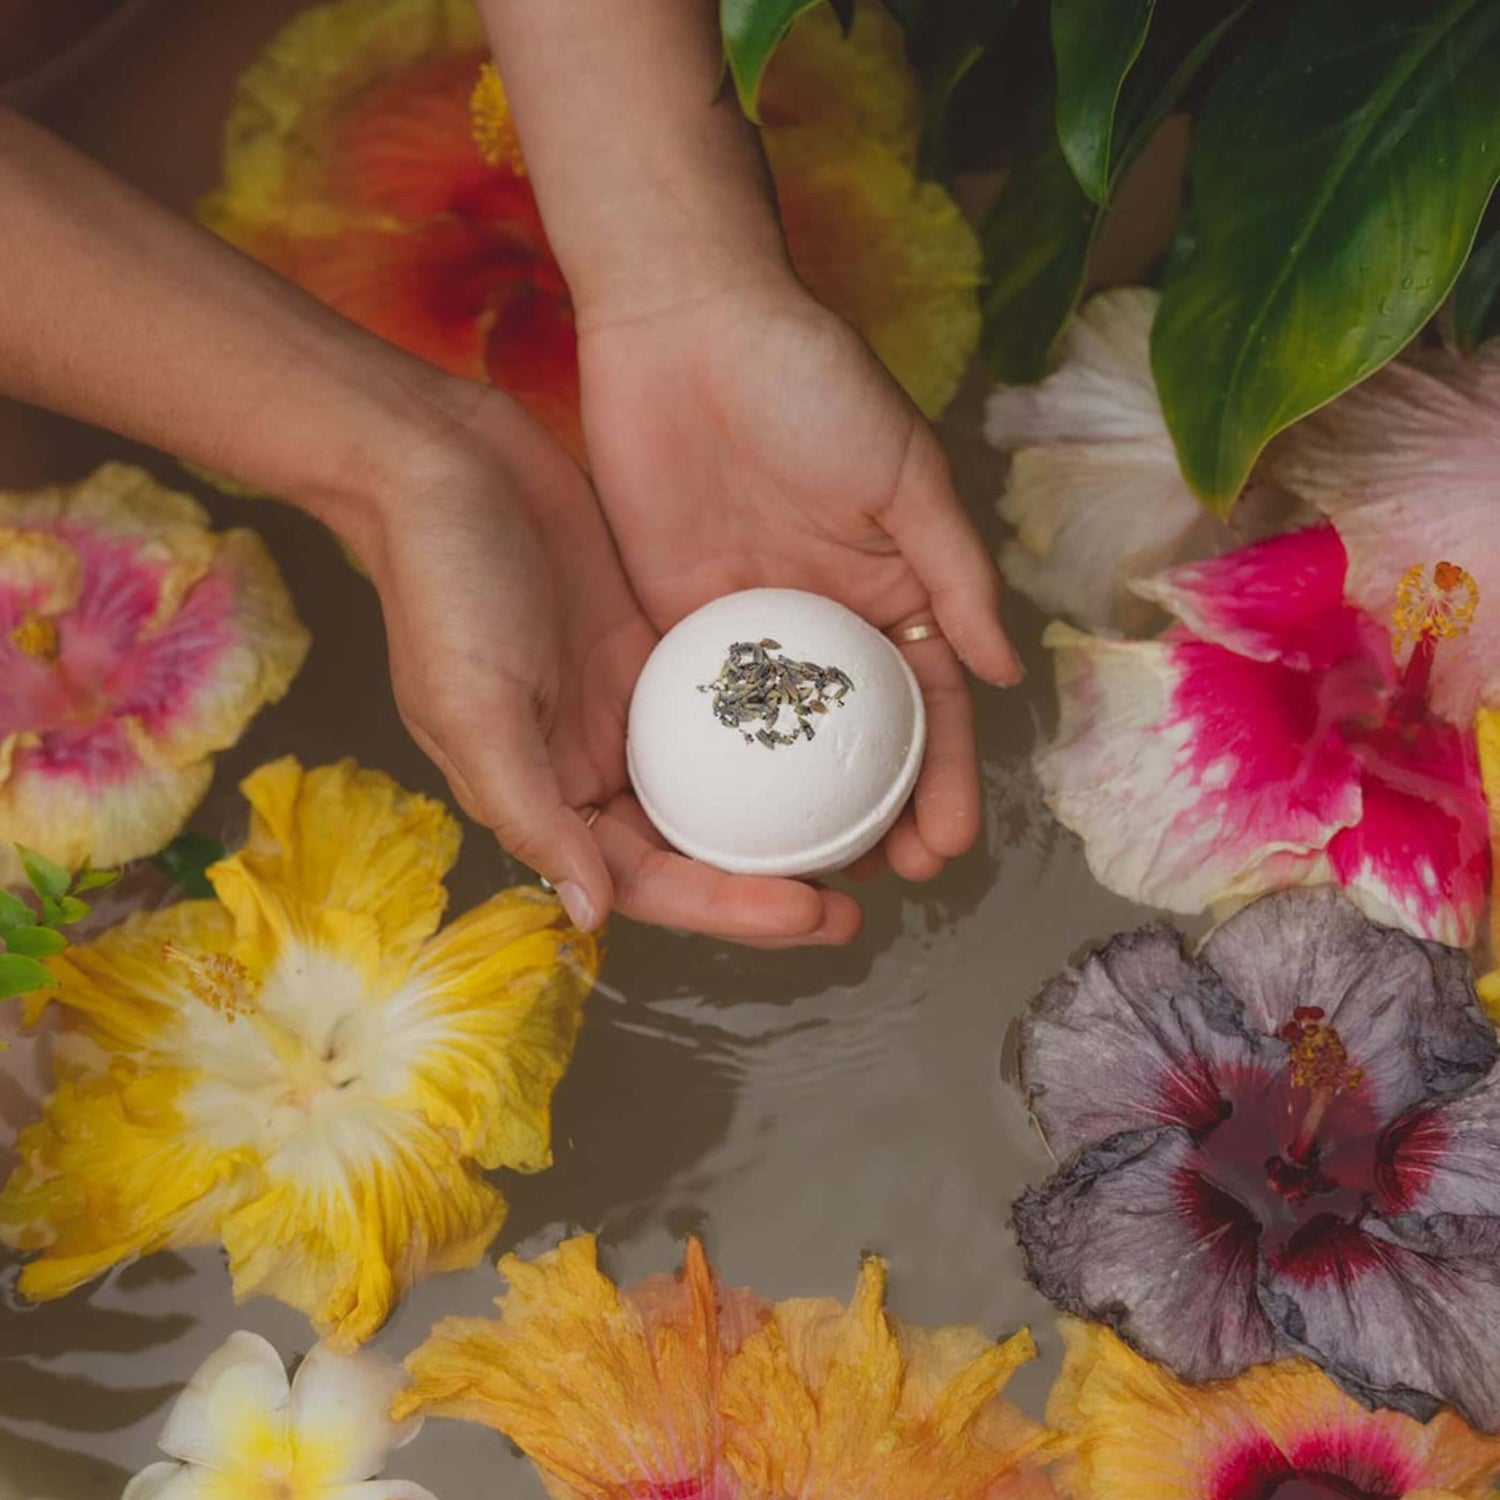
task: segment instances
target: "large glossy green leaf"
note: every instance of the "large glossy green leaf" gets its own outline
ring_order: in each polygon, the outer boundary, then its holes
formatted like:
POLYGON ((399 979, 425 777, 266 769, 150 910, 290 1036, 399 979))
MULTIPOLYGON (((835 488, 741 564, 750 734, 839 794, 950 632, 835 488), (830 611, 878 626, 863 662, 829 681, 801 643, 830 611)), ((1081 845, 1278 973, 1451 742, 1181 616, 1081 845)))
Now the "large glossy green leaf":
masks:
POLYGON ((1056 124, 1062 151, 1085 194, 1102 207, 1107 204, 1111 188, 1113 149, 1117 110, 1125 80, 1145 45, 1157 0, 1052 0, 1051 25, 1057 77, 1056 124))
POLYGON ((1284 37, 1252 47, 1221 80, 1200 123, 1194 150, 1195 244, 1167 281, 1152 340, 1157 384, 1185 476, 1207 505, 1222 513, 1231 505, 1263 446, 1278 431, 1363 378, 1398 352, 1442 302, 1464 262, 1500 166, 1500 7, 1491 0, 1364 0, 1356 10, 1342 0, 1310 0, 1284 37))
POLYGON ((720 0, 720 20, 726 59, 744 110, 753 120, 758 118, 757 104, 761 80, 771 58, 798 16, 825 0, 720 0))
POLYGON ((1461 348, 1471 353, 1486 340, 1500 335, 1500 197, 1492 198, 1473 251, 1455 287, 1453 308, 1454 332, 1461 348))

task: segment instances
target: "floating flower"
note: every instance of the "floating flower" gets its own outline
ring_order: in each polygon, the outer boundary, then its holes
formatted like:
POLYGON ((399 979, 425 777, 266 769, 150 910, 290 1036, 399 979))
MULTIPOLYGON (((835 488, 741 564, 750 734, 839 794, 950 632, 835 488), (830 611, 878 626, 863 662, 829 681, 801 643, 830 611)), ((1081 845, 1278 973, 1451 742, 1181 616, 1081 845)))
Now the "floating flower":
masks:
POLYGON ((1466 946, 1473 941, 1484 905, 1490 865, 1486 816, 1473 733, 1437 715, 1427 698, 1431 677, 1474 601, 1471 578, 1458 563, 1439 558, 1406 597, 1393 596, 1379 619, 1344 601, 1345 555, 1334 528, 1322 524, 1171 571, 1138 589, 1180 621, 1155 640, 1132 642, 1090 637, 1054 623, 1046 639, 1056 651, 1061 720, 1057 738, 1037 759, 1044 790, 1060 821, 1083 837, 1090 867, 1102 884, 1134 899, 1186 913, 1293 884, 1339 883, 1370 915, 1440 941, 1466 946), (1395 643, 1405 636, 1404 666, 1395 643))
MULTIPOLYGON (((243 77, 227 131, 223 186, 200 209, 205 222, 232 242, 387 339, 454 373, 505 388, 580 452, 576 339, 572 304, 542 223, 472 0, 337 0, 296 17, 243 77)), ((980 259, 977 241, 948 193, 916 178, 917 92, 895 23, 874 5, 863 5, 848 44, 822 9, 803 17, 772 65, 766 85, 764 137, 794 261, 812 291, 853 321, 924 408, 933 413, 950 400, 978 343, 980 259)))
POLYGON ((1015 1204, 1015 1221, 1030 1274, 1041 1290, 1071 1313, 1104 1320, 1136 1348, 1192 1381, 1232 1377, 1251 1365, 1294 1353, 1312 1359, 1359 1398, 1427 1418, 1444 1402, 1487 1431, 1500 1426, 1500 1089, 1495 1032, 1477 1007, 1465 955, 1370 922, 1334 889, 1274 893, 1239 912, 1189 958, 1176 932, 1158 925, 1120 936, 1047 985, 1021 1025, 1021 1074, 1030 1105, 1062 1169, 1015 1204))
MULTIPOLYGON (((1430 698, 1438 712, 1465 725, 1500 688, 1500 610, 1484 606, 1500 599, 1500 343, 1490 343, 1470 359, 1435 350, 1415 353, 1392 363, 1319 412, 1295 425, 1267 451, 1269 471, 1329 515, 1348 550, 1348 597, 1367 612, 1382 618, 1398 593, 1434 590, 1431 565, 1446 557, 1459 565, 1472 582, 1459 591, 1437 589, 1452 628, 1443 630, 1444 647, 1432 667, 1430 698), (1477 613, 1467 609, 1470 589, 1480 602, 1477 613)), ((1408 631, 1402 651, 1418 652, 1421 640, 1408 631)))
POLYGON ((206 514, 192 499, 159 486, 144 470, 108 463, 78 484, 22 493, 0 491, 0 887, 23 878, 13 844, 32 846, 66 868, 101 867, 152 854, 174 836, 210 785, 214 753, 233 744, 257 710, 285 693, 309 646, 274 564, 253 532, 211 532, 206 514))
POLYGON ((261 768, 243 784, 253 814, 246 846, 208 871, 218 897, 140 915, 53 960, 59 1001, 92 1048, 69 1049, 42 1121, 21 1133, 20 1165, 0 1196, 0 1239, 37 1255, 21 1270, 20 1291, 36 1300, 58 1297, 123 1260, 155 1250, 223 1241, 238 1297, 265 1291, 306 1312, 324 1335, 344 1345, 368 1338, 406 1289, 424 1274, 476 1264, 502 1224, 506 1203, 481 1170, 547 1167, 550 1096, 569 1059, 597 957, 592 939, 565 926, 557 901, 534 888, 506 891, 438 931, 447 897, 441 880, 458 852, 459 828, 441 806, 349 761, 307 772, 289 758, 261 768))
POLYGON ((1344 1394, 1315 1367, 1298 1359, 1257 1368, 1232 1381, 1194 1387, 1143 1359, 1103 1327, 1064 1320, 1065 1363, 1048 1405, 1048 1419, 1072 1452, 1057 1474, 1058 1488, 1070 1500, 1390 1500, 1476 1500, 1493 1495, 1493 1481, 1500 1472, 1500 1442, 1480 1436, 1450 1411, 1425 1424, 1394 1412, 1371 1412, 1344 1394))
POLYGON ((1052 1492, 1030 1462, 1041 1453, 1044 1434, 999 1396, 1010 1375, 1035 1349, 1024 1332, 997 1346, 971 1329, 921 1330, 899 1324, 885 1312, 885 1268, 879 1260, 866 1261, 851 1308, 821 1299, 772 1304, 719 1285, 697 1241, 690 1242, 684 1272, 623 1293, 598 1270, 594 1238, 583 1235, 530 1265, 511 1257, 500 1264, 511 1285, 498 1319, 450 1318, 408 1360, 413 1386, 398 1402, 397 1415, 419 1412, 483 1422, 506 1434, 532 1459, 559 1500, 669 1500, 842 1500, 876 1493, 884 1500, 1039 1500, 1052 1492))
POLYGON ((1063 336, 1057 369, 1035 386, 998 386, 987 400, 986 435, 993 445, 1012 452, 1000 512, 1017 534, 1002 547, 1000 562, 1008 582, 1051 614, 1062 615, 1089 629, 1134 633, 1148 628, 1158 618, 1156 606, 1132 586, 1169 566, 1224 551, 1240 536, 1265 533, 1294 513, 1292 498, 1258 475, 1235 507, 1234 529, 1205 510, 1183 478, 1154 384, 1150 361, 1150 334, 1160 296, 1151 288, 1123 287, 1098 293, 1082 307, 1063 336))
POLYGON ((405 1381, 400 1368, 368 1355, 341 1356, 320 1345, 307 1354, 290 1382, 280 1357, 263 1337, 238 1330, 202 1364, 175 1403, 158 1445, 173 1460, 150 1465, 127 1485, 122 1500, 372 1500, 434 1500, 429 1491, 410 1482, 374 1481, 391 1453, 416 1437, 420 1421, 393 1422, 388 1410, 405 1381))

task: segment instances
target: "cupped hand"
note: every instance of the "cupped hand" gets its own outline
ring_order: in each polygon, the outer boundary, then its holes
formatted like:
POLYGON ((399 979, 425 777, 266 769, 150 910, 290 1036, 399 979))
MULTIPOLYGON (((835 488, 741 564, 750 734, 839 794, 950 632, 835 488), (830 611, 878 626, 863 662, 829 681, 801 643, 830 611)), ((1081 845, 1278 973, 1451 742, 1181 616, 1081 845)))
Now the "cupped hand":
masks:
POLYGON ((845 941, 857 930, 860 912, 851 898, 794 881, 728 876, 668 851, 627 789, 625 731, 630 693, 657 635, 627 583, 592 489, 572 459, 506 396, 464 386, 439 440, 403 462, 391 493, 350 539, 379 589, 388 631, 393 682, 402 717, 416 740, 444 772, 466 813, 493 830, 508 851, 552 881, 576 923, 596 928, 612 908, 642 921, 771 946, 845 941))
POLYGON ((1013 684, 1023 675, 998 615, 999 576, 989 552, 961 506, 937 437, 856 333, 785 275, 639 312, 598 307, 586 311, 580 329, 584 424, 593 476, 634 592, 659 632, 711 598, 758 585, 802 588, 836 598, 880 629, 935 622, 942 634, 901 647, 924 690, 930 742, 913 801, 883 845, 890 867, 908 879, 928 879, 976 839, 981 819, 972 707, 963 667, 992 684, 1013 684))

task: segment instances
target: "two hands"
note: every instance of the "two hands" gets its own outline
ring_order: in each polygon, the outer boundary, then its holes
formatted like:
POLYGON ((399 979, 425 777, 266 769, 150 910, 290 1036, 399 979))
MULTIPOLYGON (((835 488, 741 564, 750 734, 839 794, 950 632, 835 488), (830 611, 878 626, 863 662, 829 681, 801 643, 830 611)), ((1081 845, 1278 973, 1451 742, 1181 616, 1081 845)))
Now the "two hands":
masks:
POLYGON ((762 585, 805 588, 838 599, 881 629, 934 619, 945 636, 902 647, 926 694, 930 744, 913 803, 869 862, 922 881, 972 844, 981 820, 966 666, 987 683, 1012 684, 1022 675, 999 622, 996 568, 957 500, 938 440, 856 334, 786 275, 641 311, 593 306, 580 323, 584 418, 594 484, 544 431, 499 392, 446 387, 444 436, 416 452, 400 476, 401 492, 350 538, 372 572, 386 611, 397 700, 413 736, 443 769, 463 806, 521 860, 550 878, 579 924, 596 927, 612 908, 636 919, 771 947, 849 941, 860 925, 853 898, 798 881, 724 875, 667 850, 630 794, 625 770, 625 728, 631 689, 659 634, 697 606, 730 591, 762 585))

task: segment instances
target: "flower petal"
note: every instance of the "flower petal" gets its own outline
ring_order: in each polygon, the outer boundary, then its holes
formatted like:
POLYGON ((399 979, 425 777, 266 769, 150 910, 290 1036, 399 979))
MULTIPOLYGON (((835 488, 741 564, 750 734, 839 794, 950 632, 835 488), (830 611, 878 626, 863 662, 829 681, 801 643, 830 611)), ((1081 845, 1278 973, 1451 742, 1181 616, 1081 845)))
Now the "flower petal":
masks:
POLYGON ((294 1449, 288 1428, 289 1384, 281 1357, 264 1337, 247 1331, 237 1331, 200 1365, 174 1404, 158 1444, 163 1452, 182 1462, 231 1473, 258 1463, 291 1471, 294 1449))
POLYGON ((448 897, 442 879, 456 858, 460 836, 456 822, 437 801, 403 791, 387 774, 361 769, 351 760, 306 771, 291 757, 261 767, 241 784, 253 811, 249 836, 237 855, 212 867, 210 877, 222 902, 234 916, 248 963, 256 974, 266 974, 285 949, 298 943, 315 948, 332 925, 342 931, 353 921, 372 926, 386 971, 399 979, 422 942, 437 928, 448 897))
POLYGON ((1390 1198, 1385 1207, 1426 1217, 1452 1215, 1500 1220, 1500 1074, 1491 1074, 1472 1090, 1398 1124, 1390 1133, 1385 1145, 1390 1198))
POLYGON ((1487 1073, 1498 1055, 1494 1032, 1476 1006, 1467 961, 1461 954, 1372 923, 1335 889, 1277 892, 1250 905, 1221 925, 1204 944, 1202 957, 1244 1007, 1250 1024, 1265 1035, 1277 1035, 1301 1005, 1320 1007, 1366 1079, 1360 1090, 1369 1093, 1377 1118, 1387 1121, 1432 1097, 1465 1089, 1487 1073))
POLYGON ((1037 766, 1049 804, 1064 825, 1083 836, 1091 870, 1110 890, 1176 911, 1195 912, 1216 901, 1286 885, 1324 883, 1331 875, 1324 849, 1334 832, 1357 821, 1361 812, 1359 766, 1325 718, 1317 679, 1279 664, 1254 661, 1198 640, 1119 642, 1086 636, 1055 623, 1044 638, 1056 653, 1060 715, 1057 738, 1038 755, 1037 766))
POLYGON ((505 1433, 553 1481, 570 1493, 604 1499, 695 1482, 711 1488, 718 1465, 717 1392, 724 1358, 718 1287, 697 1242, 690 1242, 685 1270, 669 1302, 657 1298, 650 1320, 598 1270, 594 1237, 581 1235, 530 1265, 508 1256, 500 1265, 510 1284, 500 1319, 450 1318, 407 1361, 414 1387, 396 1404, 397 1417, 416 1411, 482 1422, 505 1433))
POLYGON ((399 1107, 419 1111, 489 1170, 501 1166, 534 1172, 550 1165, 550 1097, 568 1065, 600 958, 596 941, 568 924, 557 901, 532 887, 506 891, 452 923, 425 946, 405 985, 380 1009, 382 1071, 370 1084, 399 1107))
POLYGON ((297 1455, 299 1481, 327 1488, 375 1478, 392 1452, 414 1439, 421 1427, 420 1417, 394 1423, 389 1415, 393 1402, 408 1382, 400 1366, 367 1354, 341 1355, 320 1344, 301 1362, 291 1389, 289 1423, 297 1455))
POLYGON ((1349 555, 1349 598, 1378 621, 1391 620, 1400 583, 1409 568, 1448 561, 1466 570, 1478 582, 1479 610, 1469 632, 1440 643, 1433 672, 1432 700, 1437 711, 1456 723, 1468 724, 1479 706, 1500 686, 1500 529, 1495 475, 1500 453, 1500 346, 1490 344, 1471 358, 1427 350, 1394 362, 1333 403, 1291 428, 1271 449, 1266 460, 1278 478, 1308 498, 1334 520, 1349 555))
POLYGON ((1218 1079, 1225 1073, 1252 1064, 1263 1048, 1247 1027, 1241 1006, 1212 970, 1183 954, 1181 935, 1163 925, 1121 934, 1051 981, 1033 1003, 1020 1028, 1020 1070, 1027 1101, 1055 1155, 1063 1159, 1085 1145, 1124 1132, 1173 1125, 1202 1132, 1218 1123, 1226 1105, 1218 1079))
POLYGON ((1039 1188, 1026 1191, 1014 1206, 1014 1221, 1030 1278, 1044 1295, 1070 1313, 1105 1321, 1135 1345, 1192 1380, 1223 1378, 1276 1355, 1279 1342, 1256 1297, 1258 1227, 1249 1212, 1200 1173, 1191 1136, 1177 1128, 1119 1136, 1081 1154, 1039 1188))
POLYGON ((507 1210, 504 1200, 455 1149, 453 1143, 421 1120, 376 1102, 352 1101, 313 1119, 263 1164, 262 1190, 225 1215, 220 1226, 238 1299, 258 1292, 273 1295, 308 1314, 320 1334, 341 1351, 367 1340, 383 1323, 399 1298, 422 1276, 476 1265, 498 1232, 507 1210))
POLYGON ((210 1491, 213 1484, 213 1476, 201 1470, 173 1462, 157 1462, 139 1472, 126 1485, 120 1500, 211 1500, 210 1491))
POLYGON ((1309 1242, 1295 1242, 1267 1268, 1264 1299, 1269 1314, 1290 1345, 1306 1353, 1360 1399, 1429 1420, 1446 1402, 1482 1431, 1500 1431, 1500 1360, 1490 1333, 1500 1318, 1500 1220, 1407 1214, 1388 1221, 1370 1219, 1357 1229, 1329 1232, 1309 1242))

